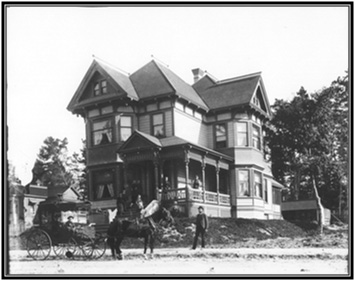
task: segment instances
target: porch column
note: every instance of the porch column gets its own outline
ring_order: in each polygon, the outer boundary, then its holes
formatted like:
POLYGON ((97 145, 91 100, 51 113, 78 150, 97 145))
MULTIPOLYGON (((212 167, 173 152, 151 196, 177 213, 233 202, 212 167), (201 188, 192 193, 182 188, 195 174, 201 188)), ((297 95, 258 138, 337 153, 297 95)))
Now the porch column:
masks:
POLYGON ((188 183, 189 185, 189 163, 190 161, 189 156, 189 152, 190 146, 185 146, 184 149, 184 156, 185 168, 186 180, 185 178, 186 186, 186 194, 187 204, 189 200, 190 199, 189 192, 188 183))
POLYGON ((216 162, 216 176, 217 192, 217 204, 220 205, 220 197, 219 186, 220 182, 219 178, 220 166, 220 162, 218 159, 216 162))
POLYGON ((205 189, 206 182, 205 177, 206 160, 206 155, 203 155, 201 164, 202 170, 202 183, 203 193, 202 191, 203 199, 204 204, 206 200, 205 193, 206 190, 205 189))
POLYGON ((124 188, 126 191, 127 194, 128 192, 127 190, 128 188, 127 171, 128 165, 126 155, 120 155, 120 157, 123 161, 123 174, 124 184, 124 188))
POLYGON ((161 201, 161 194, 160 196, 161 190, 159 180, 159 151, 156 149, 154 149, 153 152, 153 159, 154 171, 155 183, 156 199, 159 201, 161 201))

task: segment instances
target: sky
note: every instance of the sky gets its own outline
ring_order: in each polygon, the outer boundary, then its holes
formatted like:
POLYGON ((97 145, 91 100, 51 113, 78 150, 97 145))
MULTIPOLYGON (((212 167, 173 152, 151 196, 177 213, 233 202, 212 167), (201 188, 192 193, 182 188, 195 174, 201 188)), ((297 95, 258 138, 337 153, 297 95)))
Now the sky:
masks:
POLYGON ((229 7, 225 6, 211 7, 204 6, 190 7, 112 7, 55 6, 47 7, 25 6, 12 6, 7 8, 5 49, 6 55, 7 101, 5 106, 9 131, 8 136, 8 160, 15 168, 15 172, 25 186, 32 179, 31 171, 44 140, 49 136, 60 139, 67 138, 69 153, 79 152, 85 135, 84 120, 66 109, 69 103, 93 60, 93 55, 115 66, 128 73, 132 73, 152 60, 152 56, 163 63, 190 85, 194 82, 191 70, 198 67, 220 80, 261 71, 270 104, 279 99, 290 100, 302 85, 310 94, 328 86, 338 77, 344 75, 349 66, 349 12, 347 6, 327 6, 277 6, 229 7))

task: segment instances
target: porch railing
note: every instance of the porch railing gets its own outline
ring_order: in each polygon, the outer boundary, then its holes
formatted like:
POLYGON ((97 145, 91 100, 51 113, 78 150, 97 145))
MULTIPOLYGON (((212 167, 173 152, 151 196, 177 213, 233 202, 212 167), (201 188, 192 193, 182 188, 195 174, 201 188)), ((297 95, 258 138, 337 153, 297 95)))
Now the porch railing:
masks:
POLYGON ((230 204, 230 195, 213 192, 209 191, 205 191, 205 193, 201 190, 189 188, 180 188, 176 189, 173 189, 163 192, 162 196, 162 200, 187 200, 191 201, 196 202, 224 205, 229 206, 230 204), (188 196, 187 194, 188 191, 188 196))

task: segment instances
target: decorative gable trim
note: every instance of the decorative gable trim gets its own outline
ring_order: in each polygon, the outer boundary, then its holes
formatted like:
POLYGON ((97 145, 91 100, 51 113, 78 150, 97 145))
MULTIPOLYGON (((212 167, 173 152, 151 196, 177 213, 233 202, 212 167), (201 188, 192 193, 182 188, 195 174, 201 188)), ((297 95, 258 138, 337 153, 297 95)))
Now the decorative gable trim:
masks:
MULTIPOLYGON (((109 67, 105 66, 105 67, 95 60, 94 60, 90 66, 79 86, 74 95, 67 108, 70 111, 74 111, 79 108, 83 107, 87 104, 104 100, 110 96, 111 99, 124 96, 122 94, 135 100, 138 100, 137 95, 131 93, 131 95, 120 85, 116 78, 111 75, 115 73, 115 71, 118 75, 118 71, 111 69, 112 74, 109 73, 109 67), (115 93, 101 95, 101 96, 92 97, 81 100, 82 96, 83 96, 85 91, 92 81, 97 72, 115 89, 115 93)), ((120 76, 125 77, 129 81, 128 76, 124 74, 120 74, 120 76)), ((131 84, 132 92, 134 90, 131 84)))
POLYGON ((137 130, 135 130, 133 134, 125 141, 118 151, 118 153, 127 153, 133 151, 138 151, 142 149, 153 148, 151 147, 161 148, 162 146, 161 142, 156 137, 146 134, 143 133, 137 130))
MULTIPOLYGON (((262 101, 266 110, 267 115, 271 116, 271 111, 270 106, 266 92, 263 82, 262 77, 260 77, 253 94, 249 103, 254 105, 253 100, 256 96, 258 92, 258 90, 260 90, 262 101)), ((261 105, 261 110, 265 111, 264 110, 261 105)))

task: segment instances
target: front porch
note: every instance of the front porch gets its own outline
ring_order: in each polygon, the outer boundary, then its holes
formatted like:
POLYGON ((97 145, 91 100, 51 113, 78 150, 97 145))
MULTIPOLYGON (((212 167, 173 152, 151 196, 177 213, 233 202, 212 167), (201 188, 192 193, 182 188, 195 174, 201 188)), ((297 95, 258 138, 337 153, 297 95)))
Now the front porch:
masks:
POLYGON ((119 150, 120 157, 123 161, 123 176, 125 189, 131 194, 136 189, 144 200, 144 204, 148 204, 152 199, 160 199, 165 207, 170 208, 176 200, 182 215, 189 216, 194 216, 197 212, 197 208, 201 205, 205 207, 205 211, 211 216, 224 217, 231 217, 230 194, 229 165, 233 162, 231 158, 215 151, 195 145, 191 144, 184 140, 174 137, 163 139, 158 139, 136 131, 123 145, 119 150), (138 182, 140 187, 136 188, 138 182))

